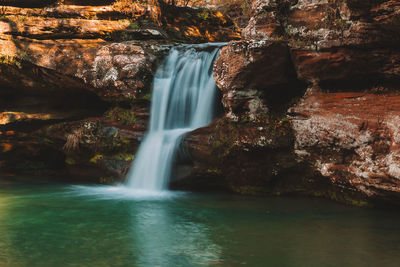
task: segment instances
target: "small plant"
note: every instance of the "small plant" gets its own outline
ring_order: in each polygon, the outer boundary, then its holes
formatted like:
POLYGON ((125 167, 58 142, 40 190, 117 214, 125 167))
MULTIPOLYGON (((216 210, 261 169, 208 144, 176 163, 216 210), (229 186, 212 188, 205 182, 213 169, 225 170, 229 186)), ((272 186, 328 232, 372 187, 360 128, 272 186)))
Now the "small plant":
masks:
POLYGON ((117 121, 122 123, 123 124, 127 125, 134 124, 136 121, 136 119, 134 111, 127 109, 123 109, 119 107, 118 107, 108 110, 104 115, 105 117, 114 121, 117 121))
POLYGON ((8 65, 12 65, 17 66, 20 70, 22 67, 22 61, 20 57, 16 56, 0 56, 0 64, 8 65))
POLYGON ((79 143, 83 135, 83 131, 81 129, 77 129, 72 133, 67 135, 67 140, 63 148, 65 151, 69 151, 78 150, 79 148, 79 143))
POLYGON ((142 99, 150 101, 152 96, 150 93, 147 94, 142 97, 142 99))
POLYGON ((130 23, 130 27, 133 29, 139 29, 140 27, 139 22, 137 21, 133 21, 130 23))
POLYGON ((210 13, 206 11, 208 10, 203 10, 203 12, 197 14, 198 18, 204 21, 208 19, 210 14, 208 14, 210 13))
POLYGON ((34 58, 33 57, 30 53, 29 55, 29 52, 23 51, 19 51, 21 52, 18 52, 16 57, 22 61, 33 61, 34 58))
POLYGON ((7 12, 7 7, 5 6, 1 6, 0 9, 0 19, 5 17, 5 16, 7 12))

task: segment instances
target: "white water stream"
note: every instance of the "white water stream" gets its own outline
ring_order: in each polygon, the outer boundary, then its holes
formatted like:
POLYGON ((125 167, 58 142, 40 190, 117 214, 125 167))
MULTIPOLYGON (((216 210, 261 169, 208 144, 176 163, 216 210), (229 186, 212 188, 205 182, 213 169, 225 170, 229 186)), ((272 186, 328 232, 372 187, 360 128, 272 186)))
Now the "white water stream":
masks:
POLYGON ((213 63, 218 55, 221 44, 203 44, 201 45, 188 45, 172 48, 168 56, 158 68, 153 83, 153 87, 149 130, 140 147, 128 176, 127 186, 137 191, 159 192, 166 189, 171 174, 173 162, 182 137, 186 133, 209 124, 214 116, 217 89, 213 77, 213 63))

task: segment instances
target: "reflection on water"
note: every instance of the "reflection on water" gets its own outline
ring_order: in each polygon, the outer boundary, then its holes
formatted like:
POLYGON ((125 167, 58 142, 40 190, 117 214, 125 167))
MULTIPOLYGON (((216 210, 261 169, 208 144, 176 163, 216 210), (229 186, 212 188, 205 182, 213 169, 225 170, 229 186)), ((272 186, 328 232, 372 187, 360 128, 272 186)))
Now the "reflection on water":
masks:
POLYGON ((0 184, 0 266, 193 266, 398 266, 400 259, 400 216, 392 211, 352 208, 320 200, 273 198, 249 198, 226 196, 201 196, 180 193, 155 196, 142 195, 134 197, 116 187, 75 187, 55 185, 5 185, 0 184))
POLYGON ((190 266, 190 264, 207 264, 218 261, 219 257, 220 249, 208 236, 207 229, 205 225, 188 220, 182 216, 173 213, 170 208, 152 204, 142 206, 137 210, 131 213, 132 217, 132 223, 136 228, 132 229, 133 239, 139 244, 138 248, 139 250, 137 264, 141 266, 168 266, 173 263, 176 266, 190 266))
POLYGON ((136 204, 127 206, 126 214, 132 224, 127 234, 131 236, 134 243, 135 243, 136 265, 141 266, 167 266, 172 263, 182 266, 190 266, 190 264, 206 265, 219 260, 220 248, 209 239, 207 225, 196 221, 191 218, 192 211, 179 208, 179 203, 173 201, 181 199, 187 195, 187 193, 181 192, 133 190, 124 186, 73 186, 69 192, 73 195, 78 196, 88 196, 103 200, 136 200, 136 204), (164 203, 169 200, 168 206, 164 203))

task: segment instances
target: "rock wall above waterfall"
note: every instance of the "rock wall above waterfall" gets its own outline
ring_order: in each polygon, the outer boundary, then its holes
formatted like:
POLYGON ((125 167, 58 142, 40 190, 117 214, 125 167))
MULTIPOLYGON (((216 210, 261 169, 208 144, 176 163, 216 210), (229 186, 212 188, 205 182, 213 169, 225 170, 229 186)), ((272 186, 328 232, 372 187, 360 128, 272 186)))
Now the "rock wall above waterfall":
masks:
POLYGON ((243 40, 230 42, 221 52, 221 56, 214 68, 216 81, 222 93, 226 116, 221 118, 208 128, 193 132, 186 140, 194 159, 193 177, 209 177, 206 182, 214 181, 215 185, 225 184, 231 190, 242 193, 259 193, 266 192, 278 194, 286 193, 324 196, 347 203, 362 204, 376 200, 384 200, 400 203, 400 189, 399 160, 400 156, 397 128, 400 123, 399 117, 400 83, 399 53, 400 1, 301 1, 257 0, 253 2, 252 18, 243 33, 243 40), (209 161, 207 155, 217 155, 218 161, 209 161))

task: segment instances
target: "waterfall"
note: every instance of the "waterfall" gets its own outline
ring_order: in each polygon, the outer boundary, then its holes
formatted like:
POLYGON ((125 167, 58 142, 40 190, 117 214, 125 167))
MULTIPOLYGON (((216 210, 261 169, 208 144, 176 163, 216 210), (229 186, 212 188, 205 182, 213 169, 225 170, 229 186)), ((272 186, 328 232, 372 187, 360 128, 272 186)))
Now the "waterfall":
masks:
POLYGON ((153 191, 162 191, 166 189, 171 173, 175 155, 183 135, 197 128, 203 127, 210 123, 214 115, 217 89, 213 77, 213 62, 217 57, 221 44, 204 44, 200 45, 185 45, 172 48, 169 54, 158 68, 154 76, 149 130, 139 149, 128 176, 127 185, 134 190, 153 191))

